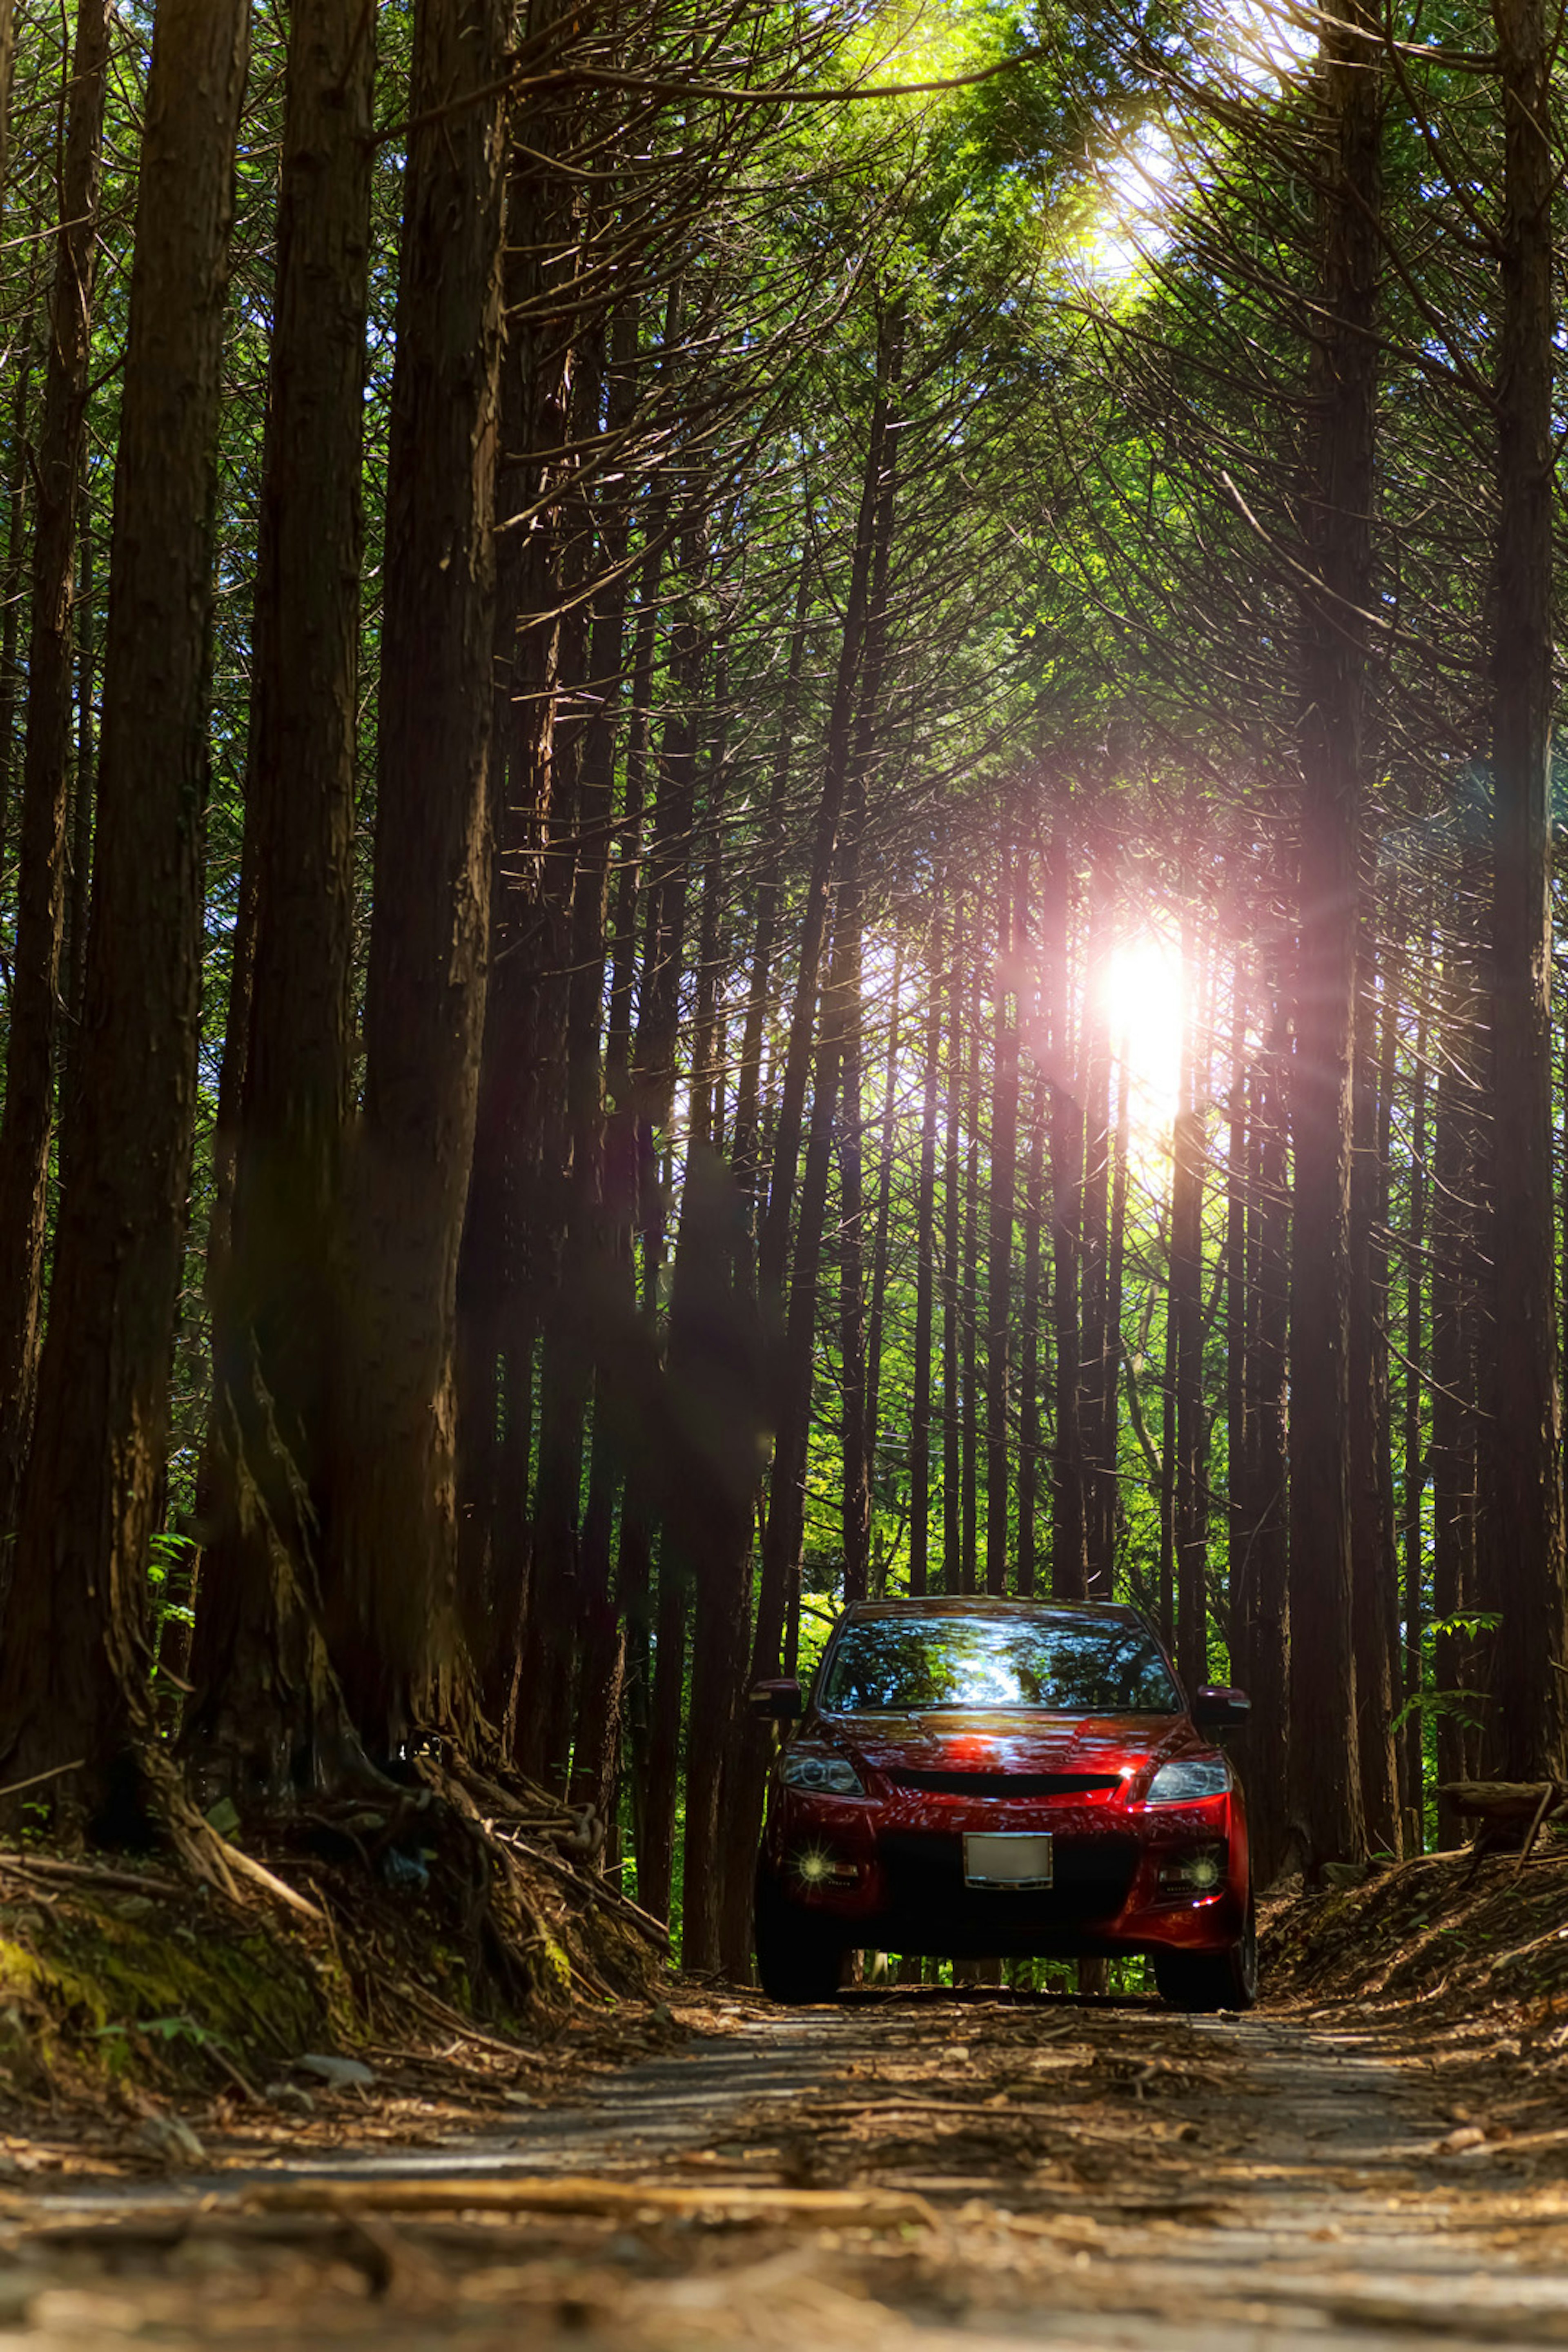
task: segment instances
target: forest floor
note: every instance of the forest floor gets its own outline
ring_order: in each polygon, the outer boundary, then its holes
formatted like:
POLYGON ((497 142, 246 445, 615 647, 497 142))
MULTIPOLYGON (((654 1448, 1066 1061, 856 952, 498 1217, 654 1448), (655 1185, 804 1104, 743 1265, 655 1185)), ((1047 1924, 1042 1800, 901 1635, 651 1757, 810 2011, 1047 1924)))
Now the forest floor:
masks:
POLYGON ((62 2097, 54 2115, 18 2101, 0 2163, 0 2346, 37 2352, 95 2352, 119 2342, 244 2347, 375 2342, 394 2352, 530 2346, 608 2351, 994 2352, 1026 2336, 1058 2347, 1278 2347, 1568 2344, 1568 1867, 1446 1857, 1388 1871, 1347 1893, 1276 1901, 1268 1917, 1266 2001, 1252 2016, 1185 2019, 1150 2000, 868 1989, 832 2007, 783 2013, 755 1996, 677 1979, 520 2048, 500 2034, 369 2053, 370 2083, 293 2074, 258 2096, 161 2102, 156 2111, 196 2133, 194 2151, 62 2097))

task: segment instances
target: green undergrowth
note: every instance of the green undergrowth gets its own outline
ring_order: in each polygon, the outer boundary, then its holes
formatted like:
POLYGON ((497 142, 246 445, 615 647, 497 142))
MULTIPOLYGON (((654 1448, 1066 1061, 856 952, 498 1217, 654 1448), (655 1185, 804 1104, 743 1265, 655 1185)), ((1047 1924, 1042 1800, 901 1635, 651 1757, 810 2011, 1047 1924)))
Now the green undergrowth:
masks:
POLYGON ((1510 2007, 1540 2016, 1568 2015, 1568 1844, 1552 1844, 1521 1866, 1518 1855, 1496 1854, 1477 1862, 1467 1850, 1373 1869, 1361 1885, 1321 1892, 1304 1891, 1298 1880, 1272 1894, 1260 1911, 1262 1977, 1268 1999, 1394 2009, 1439 2007, 1452 2016, 1510 2007))
POLYGON ((157 1895, 86 1887, 14 1894, 0 1906, 0 2087, 22 2100, 127 2083, 163 2091, 207 2091, 264 2082, 306 2052, 352 2048, 365 2030, 353 1985, 328 1941, 237 1912, 206 1889, 157 1895))
POLYGON ((351 2058, 389 2049, 452 2048, 470 2030, 480 2046, 538 2044, 615 2013, 624 2000, 646 2005, 665 1976, 647 1945, 602 1908, 557 1881, 533 1885, 525 1923, 516 1912, 455 1915, 436 1880, 426 1893, 395 1895, 363 1873, 325 1870, 311 1882, 319 1918, 306 1920, 261 1892, 237 1904, 210 1886, 176 1879, 169 1858, 144 1874, 119 1857, 103 1874, 48 1874, 46 1857, 0 1852, 0 2105, 32 2108, 153 2095, 179 2100, 263 2094, 308 2055, 351 2058), (126 1883, 146 1874, 148 1892, 126 1883))

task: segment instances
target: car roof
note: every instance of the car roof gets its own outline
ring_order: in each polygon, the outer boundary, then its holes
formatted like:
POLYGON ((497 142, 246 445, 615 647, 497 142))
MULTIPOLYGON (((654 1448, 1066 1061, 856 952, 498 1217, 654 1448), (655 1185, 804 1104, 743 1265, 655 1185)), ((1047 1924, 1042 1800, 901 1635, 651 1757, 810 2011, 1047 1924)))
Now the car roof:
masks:
POLYGON ((1057 1601, 1045 1597, 935 1594, 876 1601, 855 1601, 845 1607, 840 1622, 913 1616, 958 1616, 1020 1612, 1056 1617, 1075 1616, 1145 1624, 1141 1613, 1131 1604, 1093 1601, 1057 1601))

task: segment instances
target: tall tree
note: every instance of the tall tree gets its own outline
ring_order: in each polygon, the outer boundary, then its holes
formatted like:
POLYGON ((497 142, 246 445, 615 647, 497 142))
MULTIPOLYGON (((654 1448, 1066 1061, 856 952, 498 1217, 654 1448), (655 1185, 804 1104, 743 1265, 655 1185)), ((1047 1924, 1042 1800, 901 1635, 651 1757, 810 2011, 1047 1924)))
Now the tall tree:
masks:
POLYGON ((912 1389, 910 1409, 910 1542, 909 1589, 911 1595, 924 1594, 930 1587, 931 1446, 933 1312, 936 1269, 935 1189, 942 997, 943 919, 940 899, 933 921, 929 955, 929 993, 923 1041, 923 1082, 919 1183, 916 1214, 917 1276, 912 1389))
POLYGON ((1354 1735, 1355 1696, 1348 1466, 1352 1453, 1349 1324, 1352 1084, 1368 616, 1373 605, 1372 527, 1378 361, 1375 325, 1380 244, 1382 100, 1375 21, 1359 5, 1321 30, 1319 68, 1326 150, 1320 205, 1321 297, 1310 383, 1315 418, 1307 502, 1310 586, 1301 593, 1301 703, 1296 1050, 1292 1087, 1294 1196, 1290 1323, 1291 1805, 1311 1864, 1360 1855, 1366 1837, 1354 1735))
POLYGON ((500 0, 418 0, 416 13, 387 481, 385 582, 363 1106, 347 1178, 346 1348, 337 1383, 329 1639, 355 1718, 373 1748, 390 1754, 405 1734, 416 1694, 450 1643, 455 1585, 454 1310, 457 1262, 473 1147, 490 905, 489 751, 503 139, 499 94, 506 16, 500 0))
MULTIPOLYGON (((46 1215, 68 872, 67 827, 71 782, 77 544, 92 341, 104 118, 112 16, 105 0, 79 0, 72 50, 43 408, 34 467, 37 513, 34 541, 15 971, 8 1008, 4 1118, 0 1123, 0 1529, 12 1528, 30 1426, 38 1354, 46 1215)), ((9 6, 0 21, 0 121, 9 107, 9 6)))
POLYGON ((994 1596, 1006 1591, 1010 1557, 1009 1478, 1013 1265, 1019 1083, 1018 971, 1021 887, 1015 869, 1022 861, 1016 844, 1006 842, 999 860, 997 886, 997 963, 992 985, 994 1003, 994 1081, 991 1146, 986 1344, 986 1523, 985 1590, 994 1596))
POLYGON ((1552 709, 1553 608, 1554 341, 1552 198, 1558 176, 1551 133, 1555 41, 1542 0, 1493 0, 1504 147, 1496 383, 1498 529, 1494 633, 1490 667, 1494 833, 1491 964, 1491 1263, 1487 1503, 1499 1571, 1500 1623, 1494 1641, 1489 1746, 1500 1770, 1516 1779, 1542 1780, 1563 1770, 1568 1702, 1562 1666, 1568 1640, 1553 1255, 1551 1029, 1551 829, 1549 780, 1552 709))
POLYGON ((206 781, 214 468, 232 186, 249 14, 242 0, 163 0, 156 19, 147 90, 117 473, 104 676, 98 827, 84 1027, 65 1151, 70 1180, 62 1203, 32 1446, 24 1485, 0 1677, 0 1750, 15 1778, 86 1758, 88 1801, 103 1801, 145 1705, 144 1582, 163 1474, 169 1378, 194 1130, 206 781))
POLYGON ((352 982, 365 316, 369 274, 374 26, 357 0, 299 0, 291 16, 279 197, 277 269, 255 610, 252 740, 247 811, 255 898, 229 1244, 213 1292, 216 1462, 195 1669, 200 1690, 186 1731, 249 1792, 283 1793, 292 1779, 331 1769, 317 1749, 326 1726, 326 1674, 320 1633, 331 1371, 339 1347, 337 1210, 353 1076, 352 982))
POLYGON ((1080 1414, 1079 1232, 1083 1154, 1083 1108, 1076 1083, 1069 949, 1073 879, 1067 816, 1058 810, 1047 860, 1042 899, 1043 1034, 1048 1040, 1049 1132, 1055 1359, 1055 1437, 1052 1465, 1052 1596, 1069 1600, 1086 1597, 1088 1570, 1080 1414))

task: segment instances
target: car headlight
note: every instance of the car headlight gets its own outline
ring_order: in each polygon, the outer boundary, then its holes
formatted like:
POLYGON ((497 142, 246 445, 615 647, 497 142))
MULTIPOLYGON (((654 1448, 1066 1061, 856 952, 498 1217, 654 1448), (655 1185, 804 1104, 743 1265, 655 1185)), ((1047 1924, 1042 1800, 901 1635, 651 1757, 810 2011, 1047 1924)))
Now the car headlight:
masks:
POLYGON ((819 1793, 864 1795, 864 1785, 849 1762, 834 1754, 795 1747, 785 1751, 780 1764, 781 1778, 784 1785, 819 1793))
POLYGON ((1186 1803, 1226 1793, 1231 1785, 1229 1769, 1222 1759, 1184 1759, 1169 1762, 1158 1769, 1143 1801, 1148 1805, 1166 1805, 1186 1803))

